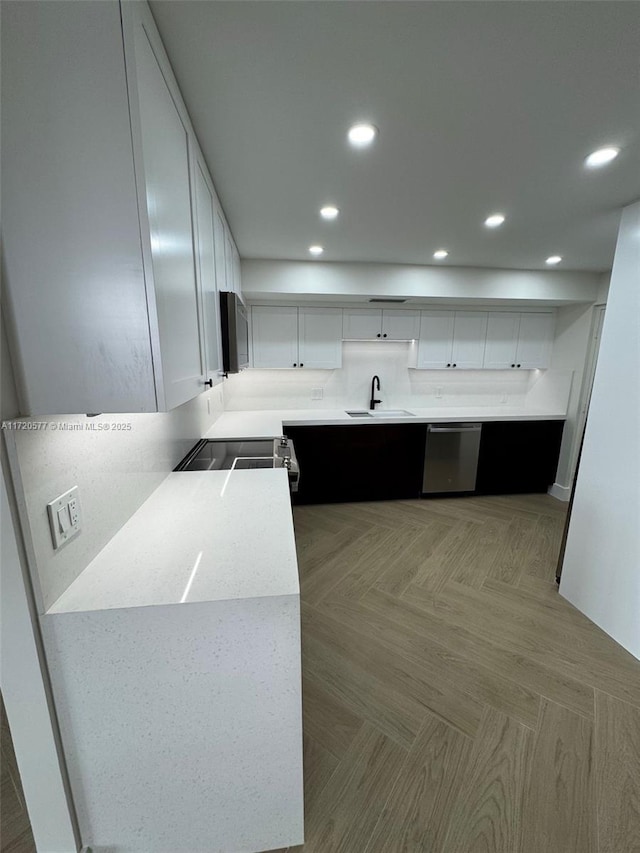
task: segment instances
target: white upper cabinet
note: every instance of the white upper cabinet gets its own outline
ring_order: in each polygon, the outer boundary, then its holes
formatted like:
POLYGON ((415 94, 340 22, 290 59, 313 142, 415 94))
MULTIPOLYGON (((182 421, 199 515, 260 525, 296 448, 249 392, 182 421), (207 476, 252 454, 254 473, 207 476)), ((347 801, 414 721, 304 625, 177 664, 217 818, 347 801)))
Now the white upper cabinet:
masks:
POLYGON ((343 309, 343 338, 347 340, 366 340, 377 339, 400 340, 410 340, 419 337, 420 312, 411 310, 349 309, 343 309))
POLYGON ((298 366, 298 309, 294 307, 253 306, 251 310, 252 366, 256 368, 290 368, 298 366))
POLYGON ((555 318, 553 313, 530 313, 492 312, 488 314, 487 341, 485 350, 484 367, 496 369, 524 369, 545 368, 549 366, 553 341, 555 318))
POLYGON ((516 353, 518 342, 518 334, 520 322, 520 314, 509 312, 490 312, 488 315, 486 343, 484 361, 484 367, 492 369, 507 369, 516 367, 516 353))
POLYGON ((230 289, 227 285, 226 243, 226 228, 222 211, 216 206, 214 209, 214 235, 215 257, 216 283, 218 291, 227 291, 230 289))
POLYGON ((466 369, 475 369, 482 368, 484 355, 487 323, 487 316, 485 312, 469 312, 455 311, 454 328, 451 356, 451 364, 453 368, 466 369))
POLYGON ((412 310, 403 310, 383 309, 382 314, 382 337, 391 340, 412 340, 419 338, 420 320, 420 312, 412 310))
POLYGON ((301 368, 332 369, 340 367, 342 362, 342 308, 308 308, 260 306, 253 306, 251 311, 252 323, 252 367, 257 368, 301 368))
POLYGON ((550 313, 523 313, 520 318, 520 322, 516 360, 518 367, 530 369, 539 368, 547 368, 550 363, 555 323, 555 315, 550 313))
MULTIPOLYGON (((20 3, 3 10, 3 107, 3 226, 6 296, 22 415, 166 411, 200 394, 207 379, 217 378, 218 320, 215 291, 221 275, 215 236, 218 202, 188 115, 147 3, 20 3)), ((232 255, 232 279, 240 289, 232 255)))
POLYGON ((197 266, 200 288, 201 310, 204 340, 205 377, 213 382, 219 375, 222 362, 220 345, 219 298, 216 283, 216 265, 214 231, 214 196, 201 163, 198 159, 195 165, 195 200, 197 239, 197 266))
POLYGON ((190 180, 189 137, 185 121, 176 104, 176 93, 169 89, 170 70, 156 34, 149 24, 147 13, 134 16, 135 80, 138 100, 141 149, 138 157, 144 173, 144 193, 147 212, 153 286, 158 327, 152 329, 152 347, 155 343, 157 360, 162 363, 162 380, 159 388, 160 408, 172 409, 202 392, 204 379, 203 352, 195 262, 190 180))
POLYGON ((454 311, 421 311, 420 332, 417 359, 417 367, 423 369, 437 369, 451 367, 451 358, 454 328, 454 311))
POLYGON ((2 142, 4 293, 9 309, 4 318, 12 329, 12 357, 23 415, 155 411, 157 406, 139 222, 119 4, 115 3, 10 3, 2 7, 3 113, 2 142))
POLYGON ((299 366, 307 368, 330 369, 341 367, 342 363, 342 309, 334 308, 307 308, 299 307, 299 366))

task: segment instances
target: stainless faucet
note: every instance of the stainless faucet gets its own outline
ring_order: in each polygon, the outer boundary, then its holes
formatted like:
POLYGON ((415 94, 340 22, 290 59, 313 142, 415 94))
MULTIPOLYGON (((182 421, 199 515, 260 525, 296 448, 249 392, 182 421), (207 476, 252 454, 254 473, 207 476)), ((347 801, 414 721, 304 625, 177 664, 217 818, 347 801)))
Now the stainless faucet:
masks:
POLYGON ((375 399, 374 395, 375 393, 374 386, 377 382, 377 390, 380 391, 380 380, 378 376, 374 375, 372 379, 371 388, 370 410, 375 410, 375 405, 383 401, 379 399, 375 399))

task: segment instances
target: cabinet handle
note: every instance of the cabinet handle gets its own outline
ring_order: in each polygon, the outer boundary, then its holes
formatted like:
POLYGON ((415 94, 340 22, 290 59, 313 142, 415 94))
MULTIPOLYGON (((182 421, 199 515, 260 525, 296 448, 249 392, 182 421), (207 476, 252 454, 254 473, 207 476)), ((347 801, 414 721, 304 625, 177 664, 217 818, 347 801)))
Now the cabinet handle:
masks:
POLYGON ((293 367, 297 367, 297 363, 293 363, 293 367))
POLYGON ((521 366, 521 364, 517 364, 517 367, 520 368, 521 366))
POLYGON ((380 339, 381 335, 379 332, 377 335, 378 339, 379 337, 380 339))
POLYGON ((451 367, 451 363, 449 363, 445 366, 448 368, 451 367))
POLYGON ((515 362, 514 364, 513 362, 511 365, 511 368, 515 368, 516 366, 515 362))
POLYGON ((455 362, 452 366, 455 368, 457 367, 457 365, 455 362))
POLYGON ((211 379, 205 380, 203 384, 206 386, 209 386, 207 387, 212 388, 213 384, 212 378, 211 379))
POLYGON ((385 337, 386 339, 387 335, 385 332, 383 335, 384 339, 385 337))
POLYGON ((299 367, 300 366, 301 369, 304 365, 303 364, 303 363, 300 363, 299 367))

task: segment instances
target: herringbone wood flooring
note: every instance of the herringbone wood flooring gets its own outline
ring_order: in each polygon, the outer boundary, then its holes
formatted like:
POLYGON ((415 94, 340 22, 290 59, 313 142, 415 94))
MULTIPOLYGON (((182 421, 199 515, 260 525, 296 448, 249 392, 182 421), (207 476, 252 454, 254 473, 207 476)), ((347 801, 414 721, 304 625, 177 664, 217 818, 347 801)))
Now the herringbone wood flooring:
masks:
POLYGON ((297 507, 295 517, 303 603, 303 640, 306 836, 305 853, 636 853, 640 851, 640 663, 558 595, 554 575, 566 506, 545 495, 404 501, 297 507))

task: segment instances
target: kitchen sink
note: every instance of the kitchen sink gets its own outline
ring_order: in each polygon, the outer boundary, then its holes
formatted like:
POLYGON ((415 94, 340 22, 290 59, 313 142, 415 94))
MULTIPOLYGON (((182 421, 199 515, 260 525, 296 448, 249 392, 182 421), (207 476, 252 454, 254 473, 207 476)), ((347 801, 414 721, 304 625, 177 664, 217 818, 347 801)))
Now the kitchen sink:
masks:
POLYGON ((364 410, 346 411, 346 414, 353 418, 382 418, 405 417, 415 417, 414 413, 406 410, 390 410, 378 409, 376 410, 364 410))

